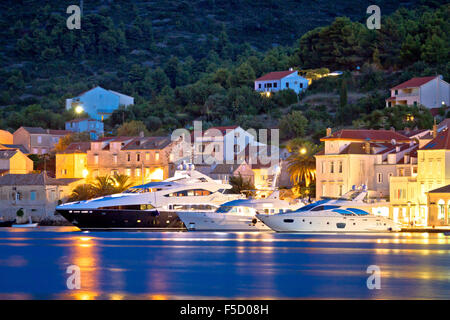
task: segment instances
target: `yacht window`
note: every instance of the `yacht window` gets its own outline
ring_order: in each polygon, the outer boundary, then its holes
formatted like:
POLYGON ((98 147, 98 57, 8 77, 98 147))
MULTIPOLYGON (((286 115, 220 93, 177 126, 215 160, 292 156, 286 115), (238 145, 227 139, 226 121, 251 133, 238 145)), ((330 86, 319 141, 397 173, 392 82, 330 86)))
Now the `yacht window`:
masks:
POLYGON ((339 208, 339 206, 335 205, 321 205, 323 206, 318 206, 312 209, 311 211, 315 211, 328 210, 339 208))
POLYGON ((292 223, 295 221, 292 219, 284 219, 283 221, 286 223, 292 223))
POLYGON ((219 207, 216 211, 218 213, 225 213, 230 212, 233 207, 229 206, 223 206, 219 207))
POLYGON ((355 208, 347 208, 345 209, 359 215, 369 215, 369 213, 363 210, 355 208))
POLYGON ((347 216, 351 216, 355 215, 351 212, 343 209, 335 209, 331 211, 336 212, 342 215, 347 216))

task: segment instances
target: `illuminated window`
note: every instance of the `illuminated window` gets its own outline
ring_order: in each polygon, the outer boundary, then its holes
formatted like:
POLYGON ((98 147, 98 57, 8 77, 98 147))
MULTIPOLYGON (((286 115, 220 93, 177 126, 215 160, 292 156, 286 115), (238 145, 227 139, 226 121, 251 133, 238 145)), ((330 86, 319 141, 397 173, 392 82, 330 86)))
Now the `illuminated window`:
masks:
POLYGON ((445 218, 445 204, 444 200, 440 199, 438 202, 438 220, 439 220, 443 221, 445 218))
POLYGON ((129 168, 126 169, 126 174, 127 176, 131 176, 131 169, 129 168))
POLYGON ((378 173, 377 176, 377 181, 378 183, 382 183, 383 181, 383 174, 382 173, 378 173))
POLYGON ((136 168, 135 171, 135 175, 136 177, 140 177, 141 175, 141 169, 140 168, 136 168))
POLYGON ((98 164, 98 155, 94 155, 94 164, 98 164))
POLYGON ((117 159, 118 159, 116 154, 113 155, 113 160, 114 164, 117 164, 117 159))
POLYGON ((148 152, 146 152, 145 156, 145 160, 148 161, 150 160, 150 153, 148 152))
POLYGON ((155 153, 155 160, 158 161, 159 161, 159 157, 160 155, 158 151, 156 152, 155 153))

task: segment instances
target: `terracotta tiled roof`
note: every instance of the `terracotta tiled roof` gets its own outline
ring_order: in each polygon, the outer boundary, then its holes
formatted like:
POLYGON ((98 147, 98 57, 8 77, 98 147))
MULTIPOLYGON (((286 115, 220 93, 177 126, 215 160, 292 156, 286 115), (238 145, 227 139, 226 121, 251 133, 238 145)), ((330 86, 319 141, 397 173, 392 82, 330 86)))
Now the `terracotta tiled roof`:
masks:
POLYGON ((124 150, 148 150, 163 149, 169 145, 172 141, 169 137, 162 136, 164 137, 137 137, 130 142, 121 149, 124 150))
MULTIPOLYGON (((207 130, 213 129, 218 130, 223 134, 221 135, 223 135, 227 133, 227 130, 233 130, 239 127, 235 125, 236 126, 222 126, 212 127, 207 130)), ((207 129, 205 132, 205 135, 207 135, 206 133, 207 129)))
POLYGON ((29 152, 23 145, 17 144, 0 144, 0 148, 9 149, 15 149, 20 151, 25 154, 29 154, 29 152))
POLYGON ((75 123, 79 122, 88 121, 101 122, 101 121, 89 118, 78 118, 80 119, 75 119, 65 122, 68 123, 75 123))
POLYGON ((72 132, 67 130, 59 130, 49 129, 48 132, 49 134, 56 135, 65 135, 72 134, 72 132))
POLYGON ((90 142, 88 141, 86 142, 75 142, 71 143, 63 152, 60 152, 66 154, 75 153, 86 153, 89 149, 90 151, 90 142))
POLYGON ((57 179, 49 177, 47 175, 44 171, 43 173, 29 174, 8 174, 0 177, 0 186, 3 185, 67 185, 73 182, 80 180, 81 179, 57 179))
POLYGON ((275 80, 279 80, 293 73, 298 72, 295 70, 291 71, 287 70, 289 71, 283 71, 271 72, 260 77, 255 80, 256 81, 262 81, 275 80))
POLYGON ((383 142, 390 142, 393 138, 398 142, 409 142, 410 140, 409 138, 397 132, 390 130, 361 130, 347 129, 343 129, 333 133, 329 136, 322 138, 321 141, 332 140, 351 140, 360 141, 383 142))
POLYGON ((39 127, 21 127, 24 129, 29 133, 32 134, 45 134, 46 132, 43 128, 39 127))
POLYGON ((441 131, 436 137, 427 144, 420 149, 422 150, 437 150, 450 149, 450 130, 446 128, 446 130, 441 131))
POLYGON ((402 89, 406 88, 410 88, 419 87, 436 78, 438 76, 431 76, 427 77, 416 77, 411 79, 396 86, 390 89, 393 90, 402 89))
POLYGON ((0 152, 0 159, 4 160, 8 160, 14 156, 17 152, 17 150, 13 149, 1 149, 0 152))

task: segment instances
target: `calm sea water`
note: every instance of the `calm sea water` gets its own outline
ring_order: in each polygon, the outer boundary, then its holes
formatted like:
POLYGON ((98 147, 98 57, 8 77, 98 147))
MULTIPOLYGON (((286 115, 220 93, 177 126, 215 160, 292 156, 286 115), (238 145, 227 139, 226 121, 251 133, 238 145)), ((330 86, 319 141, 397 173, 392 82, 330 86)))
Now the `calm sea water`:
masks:
POLYGON ((41 227, 35 230, 0 228, 0 299, 188 299, 243 298, 266 299, 301 298, 378 299, 407 298, 450 299, 450 238, 440 234, 302 234, 174 232, 97 232, 83 233, 69 227, 41 227), (66 271, 69 265, 78 265, 81 271, 81 290, 68 290, 66 283, 69 276, 66 271), (369 276, 366 269, 370 265, 378 265, 381 270, 381 290, 369 290, 366 283, 369 276))

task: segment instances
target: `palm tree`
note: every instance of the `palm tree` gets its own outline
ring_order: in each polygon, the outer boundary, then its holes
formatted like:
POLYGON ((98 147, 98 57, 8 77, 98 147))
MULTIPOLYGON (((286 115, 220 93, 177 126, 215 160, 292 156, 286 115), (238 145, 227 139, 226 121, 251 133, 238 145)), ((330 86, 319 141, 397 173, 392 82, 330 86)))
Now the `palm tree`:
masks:
POLYGON ((132 186, 134 184, 130 181, 129 180, 129 176, 124 174, 117 174, 117 173, 113 175, 114 185, 115 192, 120 193, 126 190, 132 186))
POLYGON ((229 181, 232 187, 230 190, 230 192, 238 194, 243 193, 248 197, 253 195, 255 193, 251 190, 254 190, 255 188, 254 184, 252 183, 250 179, 244 179, 241 174, 240 171, 238 176, 232 176, 229 181))
POLYGON ((104 176, 100 176, 96 177, 94 183, 91 183, 93 190, 94 190, 95 196, 103 196, 107 195, 112 194, 115 192, 114 187, 114 180, 108 175, 104 176))
POLYGON ((320 146, 314 144, 309 141, 297 139, 293 139, 295 140, 289 142, 287 147, 291 154, 287 159, 288 167, 287 169, 293 182, 298 185, 302 182, 304 182, 306 187, 309 187, 310 183, 315 180, 316 170, 316 164, 314 155, 320 150, 320 146))
POLYGON ((83 185, 79 185, 74 189, 73 189, 72 193, 68 200, 69 202, 76 201, 87 200, 95 197, 94 191, 92 185, 88 184, 81 184, 83 185))

